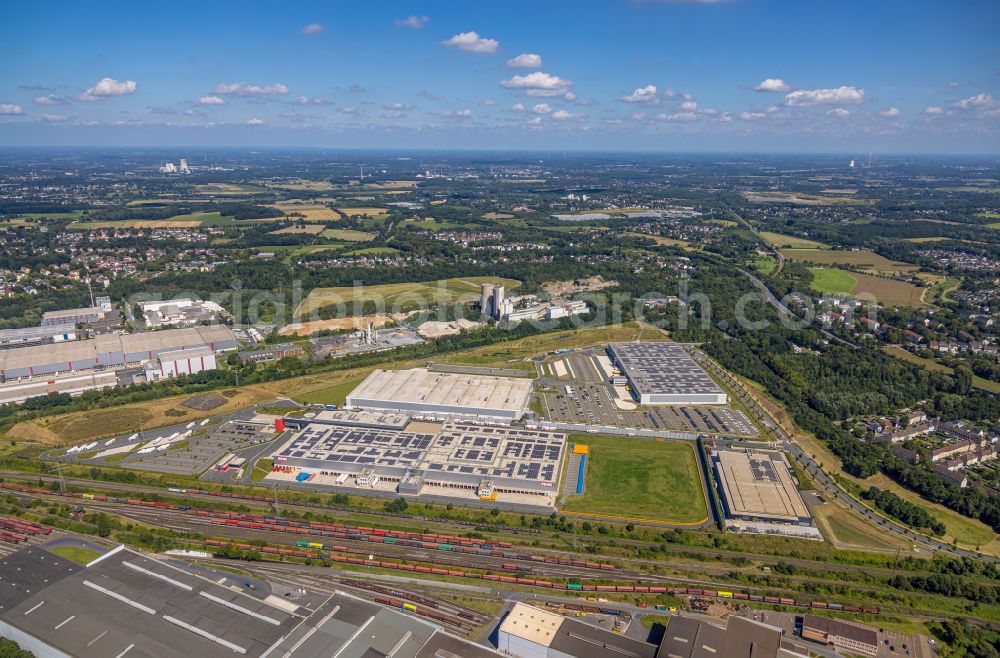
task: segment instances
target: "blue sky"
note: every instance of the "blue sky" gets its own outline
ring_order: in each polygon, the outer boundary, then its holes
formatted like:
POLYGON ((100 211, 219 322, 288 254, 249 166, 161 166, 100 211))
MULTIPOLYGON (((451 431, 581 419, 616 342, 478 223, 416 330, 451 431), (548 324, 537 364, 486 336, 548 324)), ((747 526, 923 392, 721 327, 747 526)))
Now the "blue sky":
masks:
POLYGON ((659 0, 456 2, 96 2, 9 3, 0 31, 0 145, 281 146, 688 151, 840 151, 996 153, 1000 150, 1000 4, 995 1, 871 0, 659 0))

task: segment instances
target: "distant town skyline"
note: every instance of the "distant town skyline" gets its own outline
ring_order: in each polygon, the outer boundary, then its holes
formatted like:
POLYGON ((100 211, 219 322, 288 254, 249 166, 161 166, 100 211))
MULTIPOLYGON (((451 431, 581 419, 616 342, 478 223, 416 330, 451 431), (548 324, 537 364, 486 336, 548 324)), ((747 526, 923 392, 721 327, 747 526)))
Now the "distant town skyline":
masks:
POLYGON ((1000 4, 988 1, 805 2, 754 0, 617 0, 546 3, 379 2, 370 4, 191 2, 148 5, 120 2, 21 4, 7 8, 0 32, 0 146, 240 146, 411 149, 503 149, 536 150, 835 152, 870 150, 885 153, 1000 153, 1000 50, 994 36, 1000 21, 1000 4))

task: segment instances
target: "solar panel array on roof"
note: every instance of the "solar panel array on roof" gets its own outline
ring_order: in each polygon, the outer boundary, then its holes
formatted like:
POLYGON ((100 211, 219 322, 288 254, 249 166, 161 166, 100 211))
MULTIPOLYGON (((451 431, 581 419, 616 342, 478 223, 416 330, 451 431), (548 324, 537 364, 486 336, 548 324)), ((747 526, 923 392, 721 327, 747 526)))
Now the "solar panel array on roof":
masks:
POLYGON ((626 376, 630 384, 643 404, 671 403, 688 404, 725 404, 729 398, 709 375, 690 357, 680 344, 668 342, 631 343, 609 343, 609 350, 613 360, 626 376))
POLYGON ((467 476, 462 482, 487 478, 506 478, 555 491, 567 435, 561 432, 481 425, 469 422, 454 421, 442 425, 438 433, 411 432, 390 428, 375 428, 309 423, 287 441, 272 455, 276 462, 327 473, 356 473, 363 467, 373 468, 377 475, 400 480, 407 470, 423 470, 467 476))

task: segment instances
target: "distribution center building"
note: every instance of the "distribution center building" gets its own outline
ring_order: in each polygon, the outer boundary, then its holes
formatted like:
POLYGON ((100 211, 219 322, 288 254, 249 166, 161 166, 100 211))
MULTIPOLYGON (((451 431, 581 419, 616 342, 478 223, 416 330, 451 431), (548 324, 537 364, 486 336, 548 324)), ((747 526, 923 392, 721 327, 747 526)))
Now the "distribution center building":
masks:
POLYGON ((799 492, 788 465, 781 453, 776 451, 750 451, 718 450, 714 458, 715 470, 727 515, 736 520, 784 524, 811 525, 811 516, 799 492))
POLYGON ((432 372, 426 369, 416 368, 407 370, 375 370, 346 397, 346 406, 414 413, 488 417, 510 421, 519 420, 527 409, 532 389, 531 379, 523 378, 432 372))
POLYGON ((317 477, 306 480, 319 485, 374 487, 378 484, 403 494, 416 495, 431 493, 481 500, 515 497, 526 504, 551 506, 555 500, 566 443, 566 433, 544 430, 532 430, 455 420, 444 423, 410 422, 402 429, 396 421, 400 416, 387 415, 385 425, 379 426, 375 416, 342 419, 331 414, 316 422, 311 419, 287 419, 290 424, 302 428, 277 448, 271 456, 276 466, 290 467, 317 477))
POLYGON ((90 339, 0 350, 0 381, 18 378, 95 370, 118 370, 152 361, 163 352, 205 347, 216 353, 236 349, 238 345, 237 339, 230 328, 222 325, 129 334, 103 334, 90 339))
POLYGON ((728 404, 728 396, 721 388, 687 353, 680 344, 669 342, 630 342, 609 344, 609 352, 612 362, 625 376, 635 398, 641 404, 674 404, 683 405, 706 404, 728 404))

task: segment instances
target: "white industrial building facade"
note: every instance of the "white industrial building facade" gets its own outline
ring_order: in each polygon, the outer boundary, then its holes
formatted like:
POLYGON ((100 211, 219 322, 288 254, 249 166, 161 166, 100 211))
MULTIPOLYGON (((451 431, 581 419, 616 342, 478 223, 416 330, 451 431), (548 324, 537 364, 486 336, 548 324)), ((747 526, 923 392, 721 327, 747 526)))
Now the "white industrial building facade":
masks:
POLYGON ((493 418, 508 421, 520 420, 527 408, 532 391, 532 381, 526 378, 505 377, 435 372, 420 368, 404 370, 375 370, 346 397, 346 407, 387 410, 418 414, 493 418))

